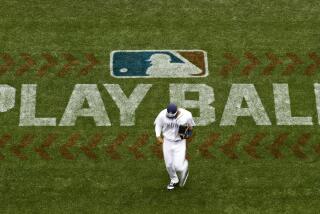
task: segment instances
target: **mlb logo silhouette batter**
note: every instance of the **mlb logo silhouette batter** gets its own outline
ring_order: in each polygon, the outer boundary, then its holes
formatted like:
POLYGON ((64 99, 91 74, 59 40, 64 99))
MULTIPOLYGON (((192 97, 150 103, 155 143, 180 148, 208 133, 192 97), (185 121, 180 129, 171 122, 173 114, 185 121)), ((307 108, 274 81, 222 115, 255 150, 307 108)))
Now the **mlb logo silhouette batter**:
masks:
POLYGON ((206 52, 200 50, 190 51, 176 51, 172 50, 148 51, 128 51, 113 51, 111 54, 110 64, 111 70, 111 75, 115 77, 138 78, 175 78, 198 77, 204 77, 208 75, 206 52))

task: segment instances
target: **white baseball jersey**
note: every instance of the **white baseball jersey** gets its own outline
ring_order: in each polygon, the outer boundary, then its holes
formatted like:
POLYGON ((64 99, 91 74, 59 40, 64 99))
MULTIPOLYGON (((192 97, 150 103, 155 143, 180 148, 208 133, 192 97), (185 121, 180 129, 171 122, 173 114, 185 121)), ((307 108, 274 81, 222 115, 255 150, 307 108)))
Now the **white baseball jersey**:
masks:
POLYGON ((195 126, 194 120, 193 120, 191 112, 187 111, 187 110, 182 108, 178 108, 179 114, 176 118, 170 118, 166 117, 167 109, 162 110, 158 115, 154 122, 155 126, 156 137, 160 137, 162 132, 164 139, 171 141, 180 141, 181 139, 178 133, 179 127, 179 125, 185 125, 187 124, 191 126, 195 126))

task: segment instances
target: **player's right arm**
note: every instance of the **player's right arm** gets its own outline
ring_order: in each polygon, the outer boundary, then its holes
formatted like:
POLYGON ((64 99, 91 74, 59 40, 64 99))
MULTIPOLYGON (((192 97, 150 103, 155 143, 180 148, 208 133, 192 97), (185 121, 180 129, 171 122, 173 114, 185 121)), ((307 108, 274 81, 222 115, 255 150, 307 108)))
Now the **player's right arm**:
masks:
POLYGON ((163 125, 163 123, 161 117, 161 113, 160 113, 155 120, 154 125, 155 123, 155 130, 157 142, 158 144, 162 144, 163 142, 163 138, 161 137, 161 133, 163 125))
POLYGON ((160 124, 156 123, 155 125, 155 129, 157 141, 158 144, 162 144, 163 142, 163 137, 162 139, 161 134, 162 126, 160 124))

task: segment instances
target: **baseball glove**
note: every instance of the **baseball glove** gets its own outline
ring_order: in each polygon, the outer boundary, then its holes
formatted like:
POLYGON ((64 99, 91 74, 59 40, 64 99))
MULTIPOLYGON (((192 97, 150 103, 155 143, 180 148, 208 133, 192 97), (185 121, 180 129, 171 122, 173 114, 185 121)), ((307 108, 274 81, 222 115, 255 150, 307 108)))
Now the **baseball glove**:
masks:
POLYGON ((187 139, 191 137, 192 135, 192 130, 190 126, 186 125, 180 125, 179 128, 178 133, 181 139, 187 139))

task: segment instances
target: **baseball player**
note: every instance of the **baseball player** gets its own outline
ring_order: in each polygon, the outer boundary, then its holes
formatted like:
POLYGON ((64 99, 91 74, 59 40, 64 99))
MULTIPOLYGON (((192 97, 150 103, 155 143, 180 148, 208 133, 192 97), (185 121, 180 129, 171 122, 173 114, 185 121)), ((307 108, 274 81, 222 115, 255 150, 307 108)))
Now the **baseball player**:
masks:
POLYGON ((167 109, 162 110, 158 115, 154 122, 155 126, 155 130, 158 144, 162 144, 165 165, 167 170, 170 178, 170 182, 167 186, 167 190, 173 190, 178 184, 182 188, 185 184, 189 173, 188 170, 188 162, 185 158, 186 150, 186 139, 192 136, 192 128, 195 124, 191 113, 185 109, 181 108, 177 108, 175 104, 172 103, 167 106, 167 109))

